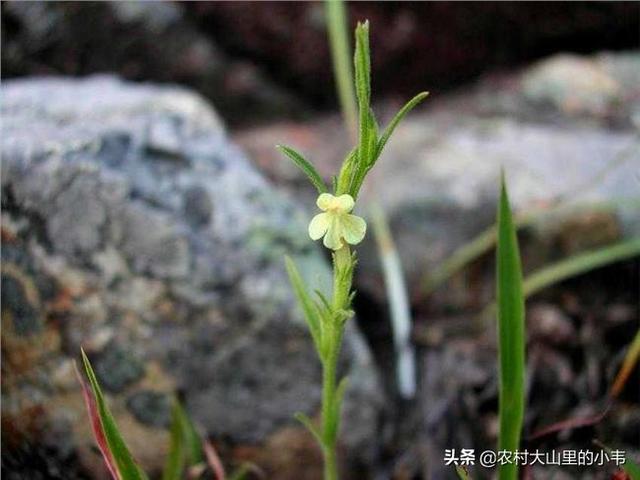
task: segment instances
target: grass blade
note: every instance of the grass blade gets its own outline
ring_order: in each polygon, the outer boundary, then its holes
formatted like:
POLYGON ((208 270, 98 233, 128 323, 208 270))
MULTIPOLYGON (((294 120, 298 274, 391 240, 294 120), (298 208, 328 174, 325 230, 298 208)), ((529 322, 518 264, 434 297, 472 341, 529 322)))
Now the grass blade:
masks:
POLYGON ((206 441, 203 444, 203 448, 207 462, 212 471, 214 475, 214 480, 226 480, 226 473, 224 467, 220 458, 216 450, 210 442, 206 441))
POLYGON ((622 391, 637 362, 640 357, 640 330, 638 330, 626 354, 622 365, 615 379, 612 388, 611 386, 610 396, 614 398, 618 396, 622 391))
POLYGON ((352 81, 353 75, 349 55, 350 50, 349 39, 347 31, 346 9, 343 0, 329 0, 325 1, 328 33, 331 47, 334 74, 338 96, 340 101, 345 123, 347 126, 353 139, 355 140, 357 128, 357 108, 355 96, 354 85, 352 81))
POLYGON ((146 480, 147 477, 135 462, 126 445, 109 410, 101 390, 94 372, 84 350, 82 350, 82 358, 87 376, 89 380, 95 401, 96 410, 99 417, 101 427, 108 451, 114 461, 118 480, 146 480))
POLYGON ((465 466, 456 465, 455 468, 457 474, 459 479, 462 480, 471 480, 471 478, 465 466))
POLYGON ((384 212, 379 205, 374 205, 371 210, 373 229, 378 249, 378 254, 382 264, 387 297, 390 307, 390 313, 396 360, 396 376, 400 395, 404 398, 409 399, 414 397, 416 392, 415 351, 411 342, 411 320, 410 305, 405 281, 402 269, 402 264, 398 253, 384 212))
POLYGON ((170 443, 169 454, 166 461, 162 476, 162 480, 180 480, 186 464, 186 453, 184 448, 185 444, 183 440, 183 432, 180 418, 177 410, 179 406, 178 402, 174 400, 172 410, 172 416, 170 432, 170 443))
POLYGON ((305 174, 318 191, 320 193, 324 193, 328 191, 326 185, 314 166, 299 153, 290 147, 282 145, 278 145, 275 147, 292 160, 305 174))
MULTIPOLYGON (((521 265, 517 238, 503 175, 501 183, 501 192, 498 210, 497 280, 499 376, 499 432, 498 449, 514 452, 519 448, 524 410, 525 331, 524 320, 524 302, 521 265)), ((517 480, 518 466, 514 464, 509 463, 499 466, 498 471, 500 480, 517 480)))
POLYGON ((89 385, 82 376, 76 364, 74 364, 76 375, 81 385, 86 408, 89 415, 94 436, 104 460, 107 468, 113 480, 120 480, 121 478, 118 472, 117 467, 109 449, 100 418, 94 395, 89 385))
POLYGON ((547 267, 541 269, 527 277, 524 283, 524 293, 526 298, 550 285, 574 276, 590 271, 599 267, 636 256, 640 255, 640 238, 635 238, 630 240, 617 243, 611 246, 598 249, 576 255, 547 267))

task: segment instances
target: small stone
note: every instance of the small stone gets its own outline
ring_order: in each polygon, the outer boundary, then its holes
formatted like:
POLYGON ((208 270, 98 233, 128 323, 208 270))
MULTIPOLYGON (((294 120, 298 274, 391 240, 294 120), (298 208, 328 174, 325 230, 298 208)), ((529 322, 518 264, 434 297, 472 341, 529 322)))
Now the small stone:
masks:
POLYGON ((211 221, 211 217, 213 213, 213 205, 210 196, 205 188, 199 186, 195 186, 188 189, 184 194, 184 204, 183 208, 185 217, 190 224, 195 227, 202 227, 207 225, 211 221))
POLYGON ((171 403, 167 394, 148 390, 144 390, 135 393, 128 397, 127 402, 127 407, 132 413, 137 420, 146 425, 165 428, 170 425, 171 411, 171 403))
POLYGON ((527 323, 531 337, 541 339, 552 344, 558 345, 575 342, 577 333, 570 319, 556 306, 549 304, 536 304, 527 311, 527 323))
POLYGON ((1 278, 3 325, 4 327, 4 322, 5 314, 11 318, 13 331, 17 336, 28 336, 36 334, 42 331, 42 322, 39 310, 39 301, 38 294, 33 285, 29 284, 29 279, 16 268, 12 266, 12 268, 4 267, 1 278))
POLYGON ((92 362, 98 380, 105 390, 115 393, 119 392, 141 379, 144 374, 144 367, 140 361, 136 358, 127 350, 111 342, 92 362))

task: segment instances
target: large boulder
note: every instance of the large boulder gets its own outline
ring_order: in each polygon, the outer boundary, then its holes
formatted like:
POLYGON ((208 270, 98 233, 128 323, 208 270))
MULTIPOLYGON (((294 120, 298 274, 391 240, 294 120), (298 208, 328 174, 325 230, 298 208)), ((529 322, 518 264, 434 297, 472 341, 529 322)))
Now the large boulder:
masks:
MULTIPOLYGON (((259 464, 272 479, 318 478, 319 458, 311 439, 291 418, 297 410, 316 415, 320 400, 320 368, 283 269, 283 254, 292 254, 307 277, 329 288, 329 268, 306 234, 306 217, 292 200, 275 191, 227 137, 219 119, 201 98, 180 88, 126 83, 113 77, 101 76, 83 79, 39 78, 5 82, 2 87, 2 354, 3 471, 32 475, 44 455, 49 478, 72 478, 70 473, 56 477, 55 469, 71 473, 69 459, 78 455, 86 471, 105 472, 95 451, 73 366, 82 345, 86 350, 132 451, 146 469, 158 471, 167 450, 168 402, 172 392, 180 392, 191 416, 214 441, 228 463, 250 460, 259 464)), ((343 446, 346 461, 370 461, 381 396, 368 350, 355 326, 347 333, 341 370, 352 378, 347 394, 343 446)))

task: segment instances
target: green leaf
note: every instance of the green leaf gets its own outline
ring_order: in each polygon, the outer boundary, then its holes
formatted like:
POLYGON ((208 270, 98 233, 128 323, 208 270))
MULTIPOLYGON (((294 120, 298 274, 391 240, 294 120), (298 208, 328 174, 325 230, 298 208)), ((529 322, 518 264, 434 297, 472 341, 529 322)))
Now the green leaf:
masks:
POLYGON ((344 377, 339 383, 334 395, 330 418, 330 422, 328 422, 327 429, 325 432, 325 442, 328 444, 334 444, 336 441, 339 429, 341 407, 348 381, 347 377, 344 377))
POLYGON ((190 419, 178 400, 174 398, 172 408, 172 417, 170 435, 170 444, 169 455, 165 464, 162 480, 180 480, 183 472, 186 466, 193 466, 203 462, 202 444, 199 435, 190 419))
POLYGON ((370 62, 369 39, 369 27, 368 22, 358 23, 355 34, 355 40, 356 44, 354 56, 355 80, 359 111, 359 142, 357 152, 357 166, 351 176, 349 191, 354 200, 357 196, 359 186, 363 181, 366 169, 371 162, 374 146, 377 139, 371 124, 370 95, 370 62))
POLYGON ((162 480, 180 480, 182 476, 186 463, 186 453, 184 448, 183 433, 181 422, 177 410, 179 406, 178 402, 174 399, 172 409, 172 416, 170 432, 170 441, 169 454, 166 460, 162 476, 162 480))
MULTIPOLYGON (((516 451, 519 447, 524 410, 525 339, 524 302, 521 265, 518 244, 503 174, 501 184, 501 192, 498 210, 497 282, 499 373, 499 428, 498 450, 516 451)), ((500 480, 517 480, 518 465, 507 463, 498 467, 500 480)))
POLYGON ((288 275, 299 304, 303 311, 304 317, 307 323, 315 345, 318 352, 322 355, 323 350, 322 339, 322 325, 321 318, 314 302, 308 294, 301 276, 295 264, 292 259, 286 256, 285 261, 288 275))
POLYGON ((357 114, 357 109, 353 82, 352 81, 353 76, 350 61, 350 54, 349 35, 347 29, 347 19, 346 9, 343 1, 330 0, 325 2, 326 10, 328 34, 330 42, 332 55, 334 75, 338 95, 342 109, 345 123, 354 136, 356 132, 357 114))
POLYGON ((318 191, 320 193, 326 193, 328 190, 322 178, 312 164, 303 157, 300 153, 289 147, 282 145, 277 145, 276 148, 277 148, 294 162, 305 174, 318 191))
POLYGON ((85 370, 91 386, 95 400, 99 417, 109 451, 115 462, 118 474, 121 480, 146 480, 146 476, 136 463, 130 453, 118 429, 114 419, 107 405, 94 372, 84 350, 81 351, 82 358, 85 370))
POLYGON ((457 474, 459 479, 462 480, 471 480, 471 478, 466 467, 464 466, 456 465, 455 468, 457 474))
POLYGON ((370 100, 370 73, 371 69, 370 64, 369 35, 369 23, 366 21, 362 23, 358 22, 355 33, 355 49, 354 56, 355 78, 355 88, 360 110, 360 124, 361 128, 367 126, 366 116, 368 115, 370 100))
POLYGON ((578 275, 608 264, 630 258, 640 255, 640 237, 616 243, 616 244, 575 255, 551 265, 543 268, 530 275, 525 279, 523 289, 525 296, 528 297, 550 285, 571 277, 578 275))
POLYGON ((640 465, 639 465, 627 457, 624 465, 622 465, 623 470, 627 473, 632 480, 640 480, 640 465))
POLYGON ((391 121, 378 141, 376 153, 375 157, 378 158, 382 152, 386 144, 397 126, 407 113, 408 113, 428 96, 429 92, 421 92, 414 97, 401 108, 391 121))
POLYGON ((324 446, 324 442, 322 436, 316 427, 308 416, 301 412, 297 412, 294 416, 297 420, 305 426, 312 434, 320 446, 324 446))
POLYGON ((204 461, 203 450, 201 438, 193 423, 181 404, 176 399, 174 406, 174 411, 180 426, 182 439, 186 447, 186 456, 188 465, 195 465, 204 461))

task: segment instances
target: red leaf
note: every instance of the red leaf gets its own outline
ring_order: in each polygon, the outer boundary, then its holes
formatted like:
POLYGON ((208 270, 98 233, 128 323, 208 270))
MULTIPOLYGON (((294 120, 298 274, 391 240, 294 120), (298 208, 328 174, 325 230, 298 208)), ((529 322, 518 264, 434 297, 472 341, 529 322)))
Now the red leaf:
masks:
POLYGON ((216 451, 212 444, 208 441, 203 441, 203 447, 207 461, 214 473, 216 480, 225 480, 226 476, 225 471, 219 456, 216 451))
POLYGON ((90 387, 81 374, 74 362, 74 368, 78 379, 82 387, 83 395, 85 403, 90 419, 94 436, 109 472, 114 480, 122 480, 119 474, 112 456, 109 449, 97 408, 96 402, 90 387))

